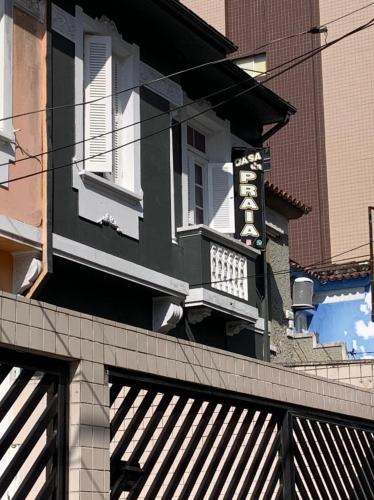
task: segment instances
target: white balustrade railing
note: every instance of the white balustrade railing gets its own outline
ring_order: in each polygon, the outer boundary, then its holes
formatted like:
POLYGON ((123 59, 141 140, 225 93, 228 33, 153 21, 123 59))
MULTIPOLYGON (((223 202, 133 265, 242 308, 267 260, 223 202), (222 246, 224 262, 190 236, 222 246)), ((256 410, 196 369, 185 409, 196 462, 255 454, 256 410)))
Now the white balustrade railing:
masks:
POLYGON ((211 244, 210 253, 211 279, 211 286, 216 289, 245 300, 248 300, 247 267, 247 259, 243 256, 233 251, 215 244, 211 244))

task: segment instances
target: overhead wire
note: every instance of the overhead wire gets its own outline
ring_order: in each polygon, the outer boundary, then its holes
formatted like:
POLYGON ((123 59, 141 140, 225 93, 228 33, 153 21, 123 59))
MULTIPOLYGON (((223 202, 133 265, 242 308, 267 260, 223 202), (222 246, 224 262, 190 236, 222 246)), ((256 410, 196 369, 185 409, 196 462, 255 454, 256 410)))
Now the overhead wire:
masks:
MULTIPOLYGON (((90 100, 77 103, 71 103, 60 105, 52 106, 31 111, 20 113, 2 118, 0 118, 0 122, 10 120, 12 119, 44 112, 54 111, 92 104, 111 97, 157 83, 161 81, 175 77, 185 73, 213 65, 235 60, 239 57, 233 55, 211 61, 209 61, 165 75, 126 88, 119 91, 90 100)), ((248 53, 241 55, 241 58, 255 55, 258 50, 274 42, 271 41, 264 45, 255 48, 248 53)), ((308 30, 302 32, 276 39, 274 43, 286 39, 302 35, 308 33, 308 30)), ((265 72, 254 70, 252 71, 258 75, 265 75, 269 73, 269 71, 265 72)))
MULTIPOLYGON (((242 86, 254 79, 249 76, 248 78, 230 85, 194 100, 175 107, 147 118, 104 132, 100 134, 71 143, 67 145, 57 147, 32 155, 26 155, 25 157, 12 161, 12 165, 31 159, 35 159, 45 155, 50 154, 74 147, 81 144, 106 136, 161 117, 178 111, 209 99, 234 88, 242 86)), ((315 52, 320 48, 315 48, 302 54, 284 62, 274 67, 266 73, 272 72, 297 60, 315 52)), ((257 87, 266 82, 258 82, 254 85, 257 87)), ((0 164, 0 167, 8 165, 8 161, 0 164)), ((101 153, 106 155, 107 152, 101 153)))
MULTIPOLYGON (((228 278, 223 280, 212 281, 202 282, 190 284, 190 286, 200 286, 216 284, 233 281, 243 280, 250 279, 263 278, 265 274, 259 273, 255 273, 255 274, 232 278, 228 278)), ((271 273, 273 277, 274 276, 290 274, 304 271, 308 272, 309 268, 314 266, 316 264, 311 264, 304 266, 299 270, 293 270, 289 268, 281 270, 276 270, 271 273)), ((364 247, 371 243, 368 242, 345 251, 330 257, 329 260, 334 259, 339 256, 349 253, 364 247)), ((321 263, 330 263, 326 260, 321 263)), ((334 262, 330 262, 331 265, 334 265, 334 262)), ((340 261, 335 261, 336 264, 340 261)))
MULTIPOLYGON (((0 118, 0 122, 29 115, 81 106, 94 103, 113 96, 140 88, 144 86, 151 85, 158 82, 181 75, 185 73, 213 65, 223 63, 227 61, 231 61, 242 58, 247 58, 253 56, 261 49, 273 44, 307 34, 315 33, 316 26, 311 28, 282 37, 274 39, 253 49, 248 53, 244 53, 239 56, 234 54, 218 59, 206 62, 165 75, 128 87, 117 92, 106 95, 92 100, 53 106, 43 108, 7 116, 7 117, 0 118)), ((366 9, 374 4, 374 1, 372 3, 350 12, 340 17, 327 22, 322 25, 325 26, 334 23, 359 11, 366 9)), ((269 72, 263 72, 254 70, 253 72, 259 74, 266 74, 269 72)))
POLYGON ((343 19, 351 16, 356 13, 364 10, 372 6, 374 6, 374 2, 372 2, 362 7, 358 8, 343 15, 342 15, 339 17, 322 24, 322 26, 326 26, 334 23, 343 19))
POLYGON ((321 47, 312 50, 307 53, 292 59, 286 63, 291 65, 275 74, 270 76, 262 82, 257 82, 250 87, 238 93, 199 112, 194 115, 170 125, 167 127, 147 135, 110 149, 82 159, 38 171, 1 182, 0 185, 5 184, 32 177, 36 175, 40 175, 47 172, 69 167, 75 164, 83 163, 84 161, 89 160, 120 149, 127 146, 169 130, 173 127, 189 121, 208 112, 226 104, 239 97, 248 93, 259 86, 264 84, 294 68, 335 44, 348 37, 362 30, 373 26, 374 19, 373 17, 370 21, 347 33, 321 47), (298 59, 301 59, 292 65, 291 62, 298 59))

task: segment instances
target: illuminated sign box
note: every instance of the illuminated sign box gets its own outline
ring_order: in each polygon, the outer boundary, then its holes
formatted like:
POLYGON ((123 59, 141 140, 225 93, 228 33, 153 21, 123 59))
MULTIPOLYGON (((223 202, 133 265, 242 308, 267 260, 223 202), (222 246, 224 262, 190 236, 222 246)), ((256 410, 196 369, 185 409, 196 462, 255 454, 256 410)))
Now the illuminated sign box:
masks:
POLYGON ((232 152, 232 159, 234 167, 235 207, 235 226, 236 230, 235 237, 243 242, 247 245, 259 249, 264 249, 266 243, 265 238, 264 199, 264 168, 269 169, 270 164, 268 150, 260 149, 256 149, 234 148, 232 152))

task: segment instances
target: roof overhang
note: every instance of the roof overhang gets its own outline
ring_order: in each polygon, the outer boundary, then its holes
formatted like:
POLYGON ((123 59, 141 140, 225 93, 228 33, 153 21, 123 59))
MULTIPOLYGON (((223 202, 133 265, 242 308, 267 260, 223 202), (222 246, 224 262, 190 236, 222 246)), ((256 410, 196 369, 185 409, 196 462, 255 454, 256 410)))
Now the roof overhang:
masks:
MULTIPOLYGON (((110 0, 103 2, 95 0, 79 0, 78 2, 90 16, 97 17, 104 15, 113 20, 125 39, 140 46, 141 59, 165 75, 208 62, 224 58, 236 50, 236 46, 177 0, 128 0, 121 2, 110 0)), ((268 89, 251 78, 231 61, 224 61, 223 63, 211 65, 201 69, 184 73, 174 79, 181 85, 191 99, 196 99, 232 85, 236 87, 210 100, 215 105, 243 90, 249 89, 247 93, 215 109, 219 115, 230 120, 233 125, 233 132, 254 145, 260 141, 263 126, 284 121, 286 116, 295 113, 295 108, 268 89), (258 127, 258 131, 253 131, 254 122, 258 127)))

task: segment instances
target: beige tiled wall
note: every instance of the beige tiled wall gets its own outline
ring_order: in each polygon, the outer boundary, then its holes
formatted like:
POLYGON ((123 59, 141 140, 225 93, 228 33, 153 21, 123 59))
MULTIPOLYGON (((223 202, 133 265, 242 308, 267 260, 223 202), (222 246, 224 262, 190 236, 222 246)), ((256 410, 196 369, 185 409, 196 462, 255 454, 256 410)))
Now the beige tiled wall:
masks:
POLYGON ((192 10, 209 24, 219 31, 223 34, 225 34, 225 0, 181 0, 182 3, 192 10))
POLYGON ((69 440, 70 438, 69 499, 109 499, 109 448, 110 444, 109 385, 106 372, 106 366, 135 370, 153 375, 159 375, 190 383, 199 383, 219 389, 224 389, 256 397, 338 413, 348 416, 374 419, 374 393, 334 381, 327 381, 312 375, 251 359, 231 353, 86 315, 0 292, 0 345, 69 361, 71 367, 69 440))
POLYGON ((294 366, 294 368, 309 374, 352 385, 374 391, 374 360, 365 360, 361 361, 345 361, 337 363, 329 363, 309 364, 297 366, 294 366))
MULTIPOLYGON (((323 88, 326 144, 330 226, 331 234, 331 254, 335 255, 346 250, 368 242, 368 205, 374 205, 374 59, 374 29, 370 28, 347 38, 326 50, 322 54, 323 88)), ((321 25, 370 3, 365 0, 320 0, 321 25)), ((367 8, 334 23, 328 25, 328 42, 350 31, 374 17, 374 4, 367 8)), ((368 246, 344 256, 350 258, 368 255, 368 246)))

